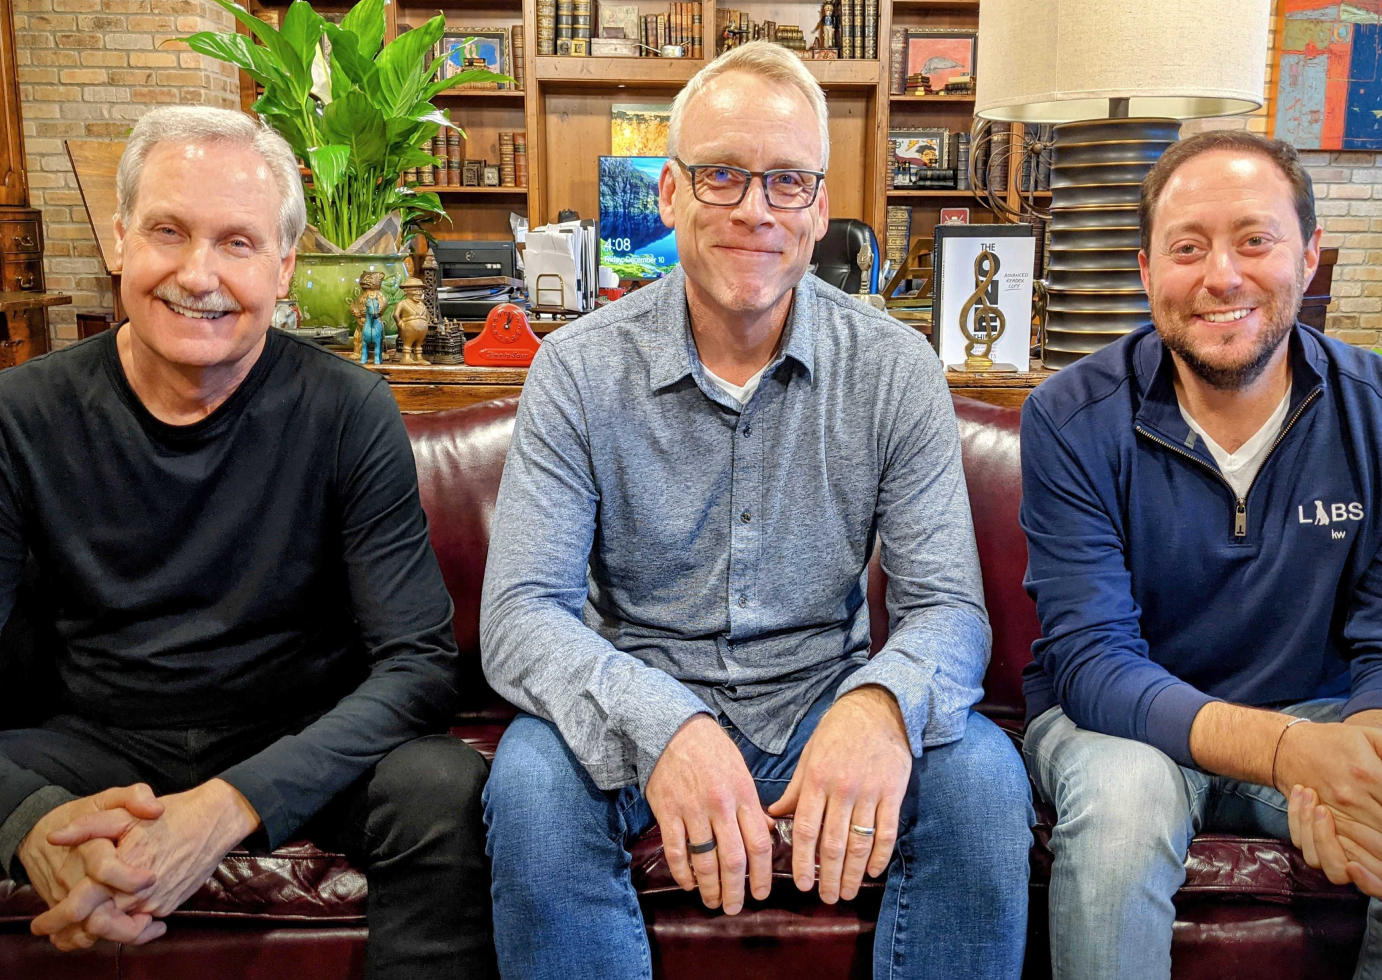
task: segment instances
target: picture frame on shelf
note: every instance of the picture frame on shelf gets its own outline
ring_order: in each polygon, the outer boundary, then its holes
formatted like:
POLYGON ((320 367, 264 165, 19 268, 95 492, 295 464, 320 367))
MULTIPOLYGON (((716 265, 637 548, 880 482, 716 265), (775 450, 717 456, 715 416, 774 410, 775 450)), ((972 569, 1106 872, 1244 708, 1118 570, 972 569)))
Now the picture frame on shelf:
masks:
MULTIPOLYGON (((471 29, 456 28, 447 30, 439 43, 446 60, 441 73, 441 78, 451 78, 470 67, 475 67, 475 59, 482 59, 486 69, 499 74, 511 75, 512 57, 509 27, 488 27, 471 29)), ((488 83, 497 87, 498 83, 488 83)))
POLYGON ((888 139, 888 170, 890 186, 896 189, 905 189, 925 185, 922 175, 926 172, 944 169, 947 165, 947 154, 948 130, 936 128, 890 129, 888 139))
POLYGON ((930 88, 938 93, 952 78, 960 76, 974 76, 977 68, 977 31, 972 29, 954 28, 907 28, 905 35, 905 74, 908 79, 922 74, 930 79, 930 88))

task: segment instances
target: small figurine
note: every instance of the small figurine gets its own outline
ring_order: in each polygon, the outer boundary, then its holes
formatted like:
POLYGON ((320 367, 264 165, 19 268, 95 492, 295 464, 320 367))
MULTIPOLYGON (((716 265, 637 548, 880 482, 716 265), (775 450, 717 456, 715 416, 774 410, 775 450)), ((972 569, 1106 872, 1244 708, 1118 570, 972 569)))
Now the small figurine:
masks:
POLYGON ((424 301, 424 282, 417 278, 409 278, 403 283, 404 298, 396 305, 394 313, 399 332, 399 350, 401 363, 429 364, 423 355, 423 345, 428 333, 429 323, 428 311, 424 301))
POLYGON ((271 323, 274 328, 291 331, 298 331, 300 323, 301 315, 294 298, 285 297, 277 300, 271 323))
POLYGON ((384 332, 382 316, 389 304, 382 290, 383 272, 367 271, 359 277, 361 293, 352 304, 351 312, 357 324, 355 349, 362 364, 367 363, 371 343, 374 348, 374 364, 381 365, 384 332))

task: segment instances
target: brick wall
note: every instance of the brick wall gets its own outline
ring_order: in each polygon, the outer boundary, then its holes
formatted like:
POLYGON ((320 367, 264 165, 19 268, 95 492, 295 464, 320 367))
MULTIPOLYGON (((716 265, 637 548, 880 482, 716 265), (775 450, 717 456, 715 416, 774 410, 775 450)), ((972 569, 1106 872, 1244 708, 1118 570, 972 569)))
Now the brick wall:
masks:
POLYGON ((44 214, 46 287, 73 295, 73 306, 51 308, 48 317, 56 346, 76 338, 75 313, 79 309, 112 308, 111 290, 63 143, 65 139, 121 140, 143 113, 156 104, 172 103, 238 107, 238 73, 223 64, 191 52, 176 39, 199 30, 233 30, 233 18, 210 0, 14 0, 17 61, 31 203, 44 214))
MULTIPOLYGON (((1327 332, 1347 342, 1369 347, 1382 346, 1382 152, 1304 151, 1300 155, 1314 182, 1317 216, 1324 231, 1321 244, 1340 248, 1332 289, 1334 299, 1329 308, 1326 324, 1327 332)), ((1181 136, 1214 129, 1244 129, 1263 133, 1267 131, 1267 106, 1250 115, 1186 122, 1181 136)), ((1269 52, 1266 87, 1269 96, 1274 85, 1272 60, 1269 52)), ((1271 29, 1275 32, 1275 2, 1271 29)))

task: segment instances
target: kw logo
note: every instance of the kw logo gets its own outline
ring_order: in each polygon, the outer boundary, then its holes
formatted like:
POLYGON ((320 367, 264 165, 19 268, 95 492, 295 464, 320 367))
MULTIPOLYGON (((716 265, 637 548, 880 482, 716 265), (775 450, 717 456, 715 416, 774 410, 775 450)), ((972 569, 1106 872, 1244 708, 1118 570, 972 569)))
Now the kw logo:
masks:
MULTIPOLYGON (((1315 500, 1313 514, 1307 514, 1305 505, 1298 505, 1298 523, 1320 526, 1327 526, 1348 521, 1361 521, 1364 516, 1364 510, 1360 502, 1326 504, 1319 500, 1315 500)), ((1338 540, 1346 537, 1346 531, 1335 530, 1330 534, 1333 539, 1338 540)))

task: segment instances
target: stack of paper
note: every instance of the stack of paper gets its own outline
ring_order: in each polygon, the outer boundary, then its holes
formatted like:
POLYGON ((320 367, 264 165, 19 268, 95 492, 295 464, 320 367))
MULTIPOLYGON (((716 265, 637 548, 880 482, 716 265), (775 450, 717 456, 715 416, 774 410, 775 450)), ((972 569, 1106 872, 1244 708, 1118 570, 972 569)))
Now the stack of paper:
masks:
POLYGON ((583 313, 593 310, 598 289, 598 238, 593 220, 571 220, 528 230, 524 258, 525 279, 531 305, 536 309, 583 313))

